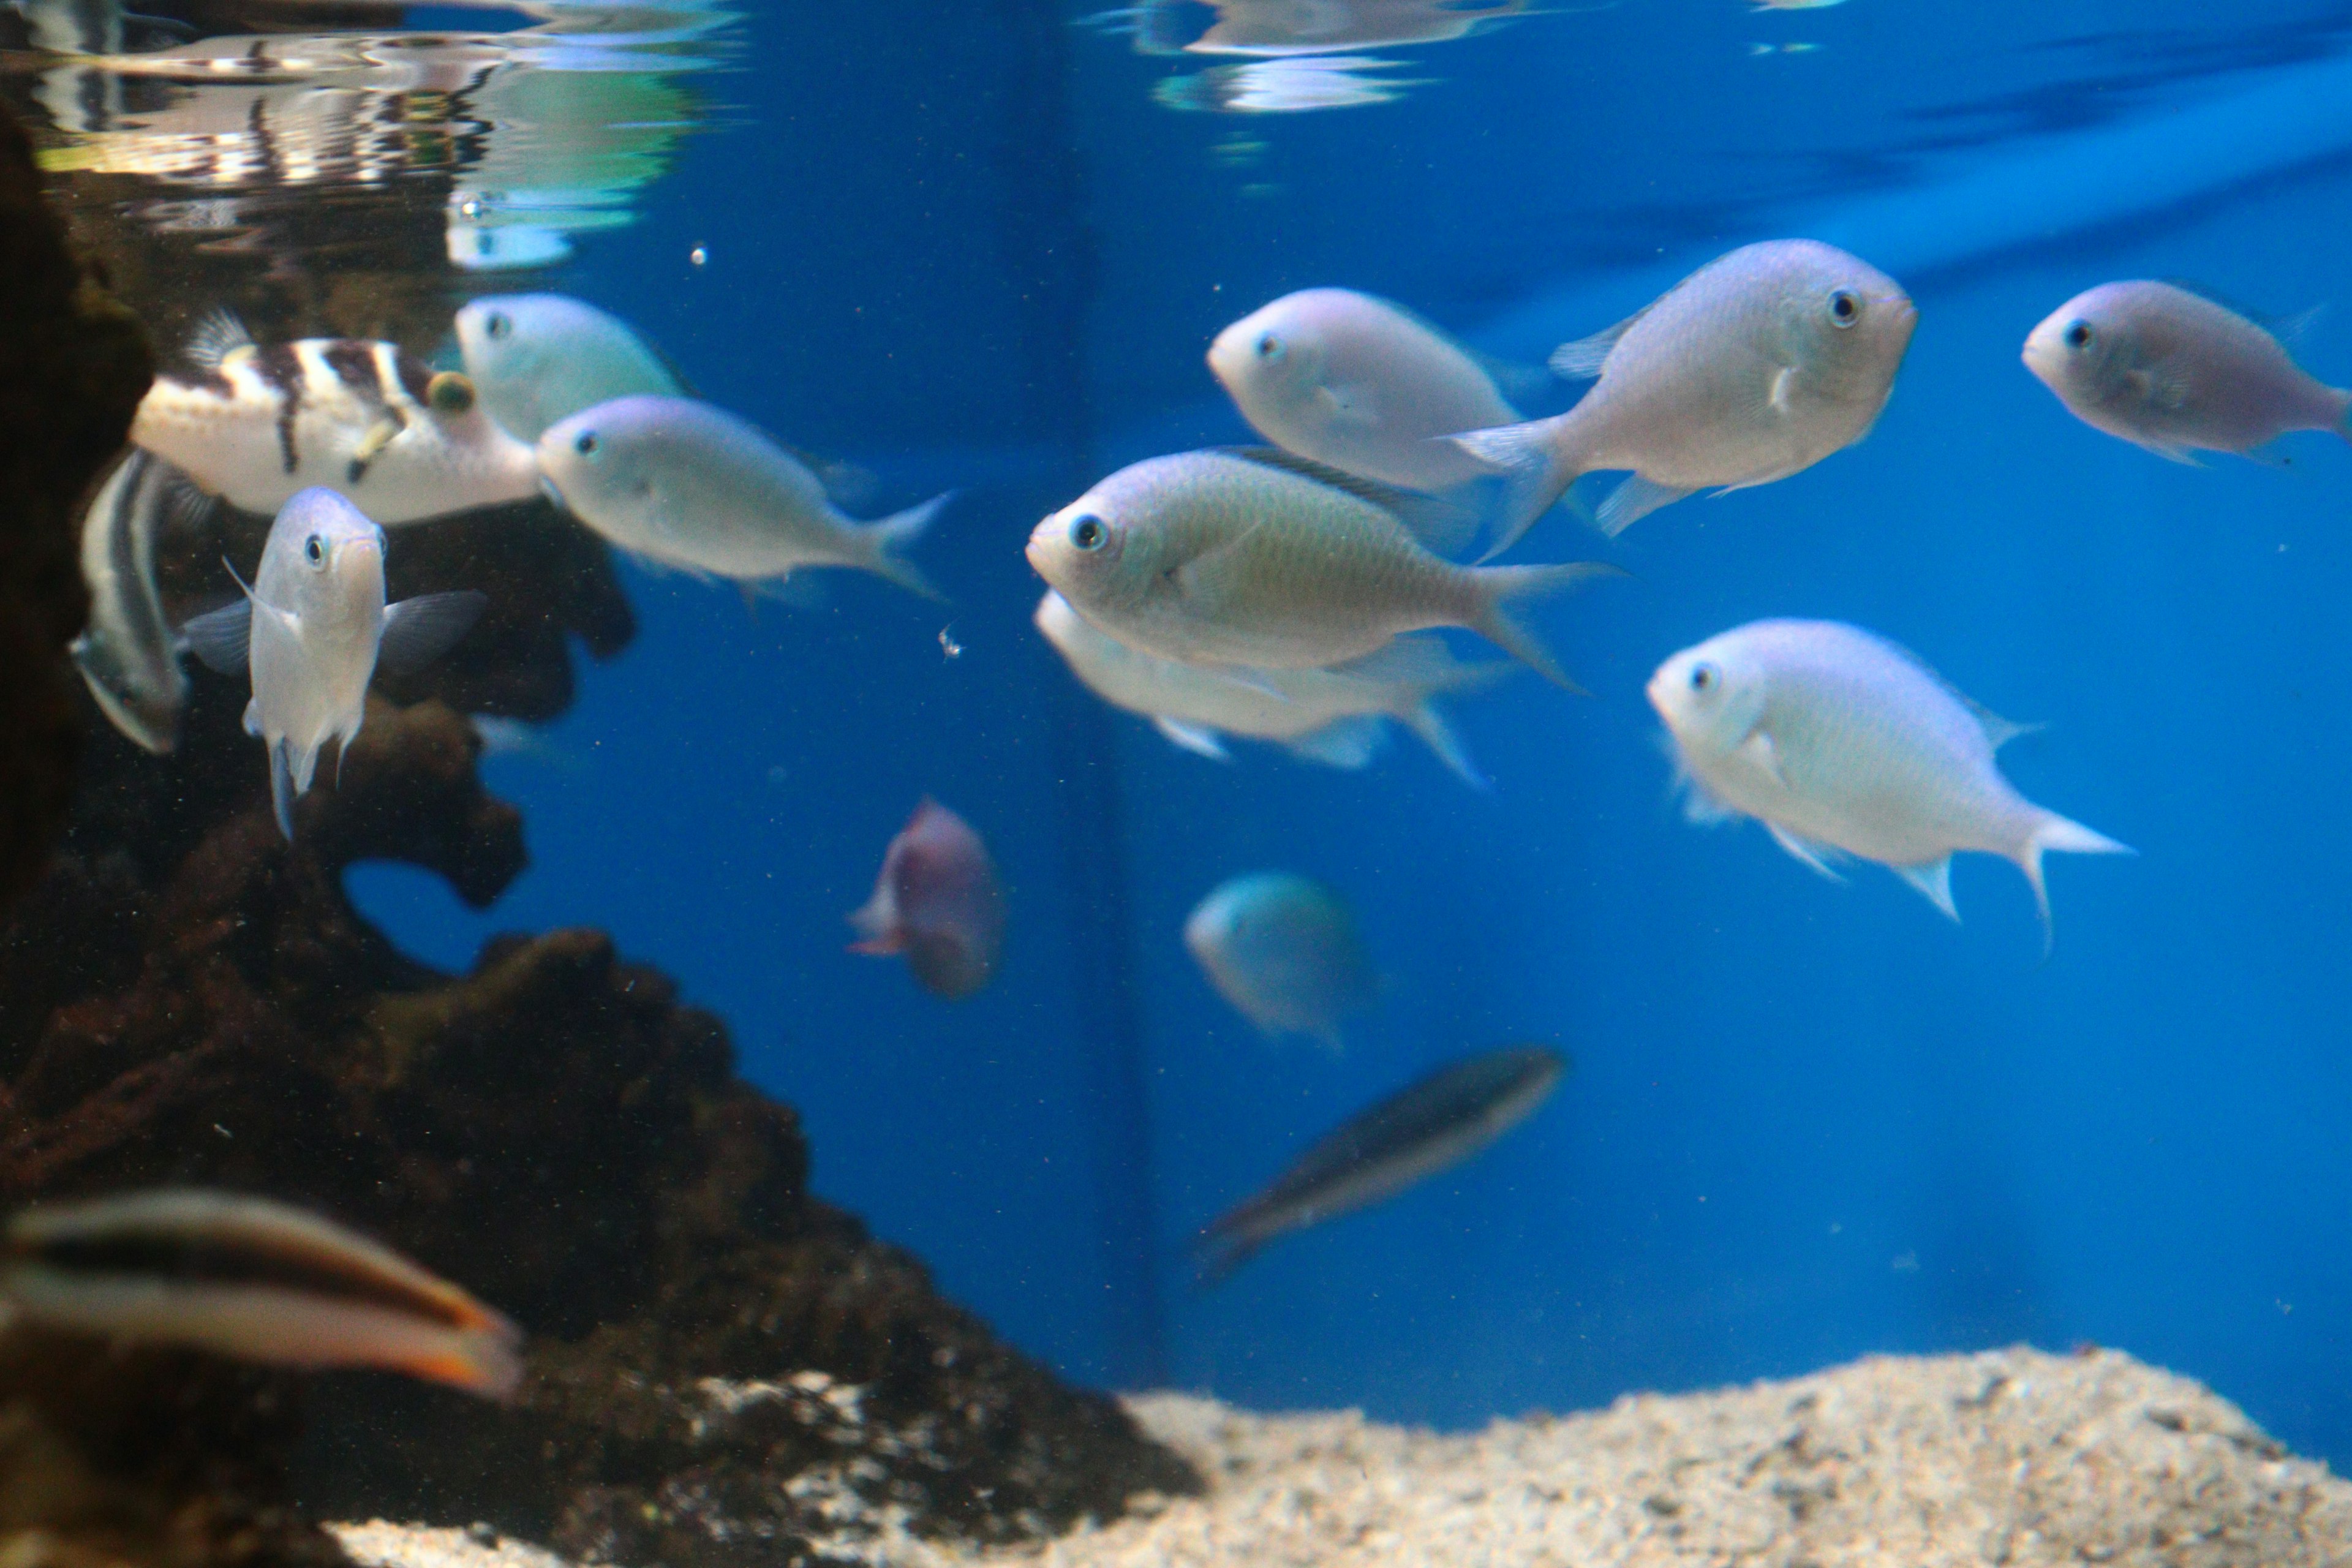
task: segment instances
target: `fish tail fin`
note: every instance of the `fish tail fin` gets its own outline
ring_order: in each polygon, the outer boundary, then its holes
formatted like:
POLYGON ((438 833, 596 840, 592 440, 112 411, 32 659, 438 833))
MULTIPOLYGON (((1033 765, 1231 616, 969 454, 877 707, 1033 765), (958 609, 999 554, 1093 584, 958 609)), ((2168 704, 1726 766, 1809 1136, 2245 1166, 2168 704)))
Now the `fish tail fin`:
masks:
POLYGON ((949 491, 866 526, 861 532, 871 542, 870 568, 894 583, 925 597, 944 603, 945 597, 903 554, 927 531, 940 511, 954 499, 955 491, 949 491))
POLYGON ((2339 401, 2340 405, 2336 420, 2332 428, 2334 433, 2348 443, 2352 443, 2352 392, 2342 389, 2331 389, 2339 401))
POLYGON ((1624 575, 1619 569, 1601 563, 1587 563, 1482 568, 1475 574, 1486 593, 1485 609, 1468 625, 1551 681, 1578 696, 1591 694, 1567 677, 1535 637, 1509 613, 1508 602, 1559 592, 1599 575, 1624 575))
POLYGON ((1561 452, 1556 435, 1568 415, 1556 417, 1459 434, 1449 438, 1465 454, 1503 479, 1503 495, 1496 510, 1494 542, 1479 559, 1489 559, 1512 546, 1563 496, 1582 469, 1561 452))
POLYGON ((2032 889, 2042 927, 2046 957, 2055 939, 2042 863, 2044 854, 2051 851, 2078 853, 2134 855, 2137 851, 2080 824, 2054 814, 2044 812, 2016 858, 2032 889))
POLYGON ((286 741, 281 738, 271 742, 268 749, 273 814, 283 836, 289 841, 295 837, 291 814, 293 800, 299 792, 295 786, 286 741))

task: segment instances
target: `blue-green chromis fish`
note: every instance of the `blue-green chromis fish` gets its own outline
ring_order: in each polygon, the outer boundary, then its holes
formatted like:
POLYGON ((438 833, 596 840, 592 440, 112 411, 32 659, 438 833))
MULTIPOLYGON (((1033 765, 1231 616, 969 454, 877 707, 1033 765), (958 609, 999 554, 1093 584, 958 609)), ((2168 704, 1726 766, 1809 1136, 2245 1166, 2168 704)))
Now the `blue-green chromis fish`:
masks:
POLYGON ((1261 872, 1234 878, 1217 887, 1191 912, 1183 931, 1184 943, 1217 991, 1266 1036, 1309 1035, 1336 1052, 1342 1045, 1339 1026, 1345 1016, 1367 1007, 1376 997, 1381 986, 1349 905, 1334 889, 1306 877, 1282 872, 1261 872))
POLYGON ((690 391, 667 361, 627 323, 583 301, 555 293, 477 297, 458 310, 454 323, 466 370, 489 416, 513 437, 534 444, 548 426, 589 407, 626 395, 687 396, 690 391))

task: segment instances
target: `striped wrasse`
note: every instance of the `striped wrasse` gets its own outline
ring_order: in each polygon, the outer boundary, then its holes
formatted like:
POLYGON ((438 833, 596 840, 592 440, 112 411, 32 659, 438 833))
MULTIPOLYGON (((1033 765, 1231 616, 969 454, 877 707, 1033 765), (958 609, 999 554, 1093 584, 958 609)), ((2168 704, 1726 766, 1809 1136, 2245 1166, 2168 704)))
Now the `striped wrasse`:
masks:
POLYGON ((184 469, 202 489, 248 512, 273 513, 298 491, 315 486, 336 489, 380 523, 392 525, 536 496, 540 476, 532 449, 502 431, 479 405, 472 382, 457 372, 435 372, 389 342, 314 338, 266 346, 256 345, 235 318, 223 312, 207 319, 186 351, 191 370, 160 374, 133 418, 132 442, 184 469))
POLYGON ((497 1399, 511 1394, 520 1379, 520 1331, 503 1316, 398 1255, 321 1217, 268 1199, 199 1189, 159 1189, 25 1209, 0 1229, 0 1312, 47 1327, 135 1342, 185 1347, 252 1362, 306 1369, 368 1367, 394 1370, 497 1399))

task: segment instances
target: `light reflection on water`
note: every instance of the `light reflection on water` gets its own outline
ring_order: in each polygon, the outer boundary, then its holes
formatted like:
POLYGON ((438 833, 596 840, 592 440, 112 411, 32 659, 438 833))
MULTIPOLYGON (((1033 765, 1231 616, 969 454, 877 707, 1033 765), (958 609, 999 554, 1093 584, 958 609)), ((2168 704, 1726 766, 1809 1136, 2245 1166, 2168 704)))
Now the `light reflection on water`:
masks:
POLYGON ((1087 18, 1097 30, 1127 36, 1139 54, 1244 57, 1248 62, 1165 78, 1152 89, 1155 101, 1181 110, 1238 113, 1279 113, 1363 106, 1393 100, 1407 89, 1437 79, 1384 77, 1402 63, 1346 51, 1456 40, 1490 22, 1529 13, 1529 0, 1144 0, 1143 4, 1087 18))
POLYGON ((384 331, 438 313, 454 268, 470 271, 540 267, 567 257, 575 235, 629 223, 638 193, 666 170, 680 141, 709 110, 691 78, 731 60, 739 8, 733 0, 640 0, 634 5, 525 0, 498 6, 436 8, 480 30, 398 31, 402 6, 193 0, 183 16, 133 16, 103 0, 18 0, 0 10, 0 87, 33 129, 41 158, 80 231, 140 304, 158 298, 139 285, 150 275, 184 298, 190 277, 262 320, 308 317, 327 295, 373 277, 381 297, 345 330, 384 331))

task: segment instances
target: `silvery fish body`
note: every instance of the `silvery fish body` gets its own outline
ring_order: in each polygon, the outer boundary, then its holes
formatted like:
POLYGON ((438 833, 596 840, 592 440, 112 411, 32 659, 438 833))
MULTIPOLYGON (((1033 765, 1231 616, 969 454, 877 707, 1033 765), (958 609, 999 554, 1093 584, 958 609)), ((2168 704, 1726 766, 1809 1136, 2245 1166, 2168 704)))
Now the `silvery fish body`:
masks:
POLYGON ((1484 783, 1435 705, 1437 696, 1486 685, 1514 667, 1498 663, 1466 664, 1454 658, 1440 638, 1418 636, 1400 639, 1374 655, 1330 668, 1263 669, 1186 664, 1129 648, 1081 617, 1050 588, 1037 605, 1033 619, 1082 682, 1106 701, 1151 720, 1174 743, 1203 755, 1224 758, 1221 736, 1233 735, 1283 743, 1302 757, 1339 767, 1361 767, 1377 752, 1389 718, 1415 730, 1449 767, 1475 785, 1484 783))
POLYGON ((210 323, 191 353, 198 370, 161 373, 136 413, 131 441, 176 465, 205 490, 247 511, 272 513, 304 488, 323 487, 342 494, 380 522, 395 524, 530 497, 538 492, 539 476, 530 448, 502 431, 479 406, 465 376, 432 371, 389 342, 320 338, 257 348, 232 322, 210 323))
POLYGON ((1916 325, 1916 310, 1895 280, 1856 258, 1816 241, 1785 239, 1745 247, 1709 263, 1635 316, 1594 337, 1561 347, 1550 363, 1563 376, 1598 374, 1598 383, 1576 406, 1558 417, 1462 436, 1464 448, 1508 478, 1515 495, 1504 544, 1515 540, 1584 472, 1626 469, 1634 473, 1602 503, 1596 521, 1612 535, 1658 507, 1706 488, 1740 489, 1786 478, 1865 437, 1884 408, 1916 325))
POLYGON ((803 566, 841 566, 869 570, 917 593, 938 596, 918 570, 898 553, 916 542, 950 497, 946 494, 874 523, 859 523, 835 510, 812 469, 755 426, 708 404, 671 397, 631 396, 599 405, 557 423, 541 434, 537 448, 546 479, 569 510, 605 539, 652 562, 745 583, 778 583, 803 566))
POLYGON ((346 749, 362 730, 367 689, 379 664, 396 671, 418 668, 456 642, 478 616, 484 596, 466 592, 425 595, 387 606, 385 600, 383 530, 337 492, 313 488, 291 499, 276 516, 246 602, 191 621, 185 629, 193 648, 215 668, 247 670, 253 692, 243 721, 247 732, 264 741, 270 759, 273 806, 281 831, 292 837, 292 804, 312 783, 320 751, 331 739, 346 749))
POLYGON ((1488 371, 1444 335, 1388 301, 1342 289, 1313 289, 1284 296, 1223 329, 1209 351, 1209 366, 1252 426, 1277 447, 1353 475, 1425 492, 1445 491, 1476 481, 1487 469, 1447 438, 1460 432, 1517 423, 1520 416, 1504 397, 1488 371))
POLYGON ((548 426, 598 404, 630 395, 686 396, 688 392, 670 366, 625 322, 583 301, 556 294, 481 296, 459 309, 454 322, 466 369, 492 420, 524 443, 535 443, 548 426))
POLYGON ((1835 622, 1770 620, 1746 625, 1672 656, 1654 673, 1646 692, 1667 728, 1688 783, 1693 816, 1704 819, 1737 815, 1758 817, 1789 853, 1827 875, 1826 856, 1839 851, 1889 866, 1956 920, 1949 887, 1950 857, 1960 850, 1993 853, 2016 862, 2028 878, 2047 926, 2048 904, 2042 867, 2044 852, 2128 853, 2122 845, 2024 799, 2001 774, 1994 754, 2000 744, 2028 728, 2005 721, 1967 700, 1906 651, 1859 628, 1835 622))
POLYGON ((90 599, 89 624, 70 647, 75 663, 102 712, 121 732, 152 753, 168 753, 175 747, 188 688, 179 659, 179 638, 166 619, 155 580, 155 538, 167 518, 175 487, 185 482, 164 462, 135 447, 116 466, 93 498, 81 521, 80 565, 90 599))
POLYGON ((1335 1051, 1340 1048, 1339 1022, 1345 1015, 1368 1005, 1378 994, 1379 980, 1361 942, 1352 912, 1338 892, 1310 879, 1288 873, 1266 872, 1236 877, 1218 886, 1193 909, 1184 926, 1184 943, 1219 993, 1269 1037, 1293 1033, 1310 1036, 1335 1051))
POLYGON ((1213 1282, 1230 1275, 1266 1243, 1284 1235, 1384 1201, 1479 1152, 1531 1115, 1552 1093, 1570 1065, 1563 1055, 1548 1047, 1531 1046, 1503 1048, 1460 1061, 1421 1079, 1341 1124, 1309 1146, 1268 1188, 1216 1219, 1202 1233, 1199 1242, 1204 1281, 1213 1282))
POLYGON ((1283 453, 1212 449, 1149 459, 1116 472, 1035 527, 1026 549, 1031 564, 1081 616, 1129 647, 1177 661, 1291 668, 1329 666, 1370 654, 1404 632, 1449 625, 1477 630, 1557 682, 1569 685, 1548 655, 1507 611, 1507 600, 1559 589, 1610 569, 1593 564, 1473 569, 1447 563, 1419 544, 1402 519, 1410 500, 1283 453))
POLYGON ((2190 463, 2192 449, 2245 452, 2294 430, 2326 430, 2351 441, 2352 393, 2322 384, 2297 367, 2275 337, 2256 323, 2195 292, 2161 281, 2126 281, 2101 285, 2066 302, 2032 330, 2021 353, 2024 363, 2082 421, 2174 460, 2190 463))

